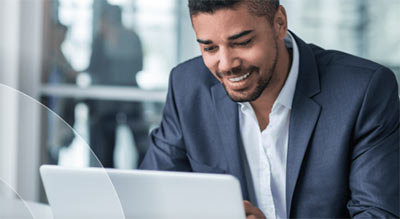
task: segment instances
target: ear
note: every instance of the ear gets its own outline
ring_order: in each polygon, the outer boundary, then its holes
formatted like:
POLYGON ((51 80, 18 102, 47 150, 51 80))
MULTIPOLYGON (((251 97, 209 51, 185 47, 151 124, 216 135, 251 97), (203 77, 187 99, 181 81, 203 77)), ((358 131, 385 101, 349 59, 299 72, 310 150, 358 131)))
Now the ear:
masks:
POLYGON ((282 40, 284 39, 286 35, 288 30, 287 17, 285 8, 283 6, 279 6, 279 7, 274 17, 274 28, 278 38, 282 40))

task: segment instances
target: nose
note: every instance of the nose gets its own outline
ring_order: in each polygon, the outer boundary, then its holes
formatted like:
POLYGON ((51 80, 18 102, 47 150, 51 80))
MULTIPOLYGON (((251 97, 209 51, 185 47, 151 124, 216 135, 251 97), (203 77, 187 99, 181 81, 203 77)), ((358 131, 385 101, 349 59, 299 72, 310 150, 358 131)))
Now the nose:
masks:
POLYGON ((232 71, 232 69, 238 68, 241 65, 240 60, 233 51, 225 48, 226 49, 220 49, 219 60, 218 67, 218 71, 221 73, 226 74, 232 71))

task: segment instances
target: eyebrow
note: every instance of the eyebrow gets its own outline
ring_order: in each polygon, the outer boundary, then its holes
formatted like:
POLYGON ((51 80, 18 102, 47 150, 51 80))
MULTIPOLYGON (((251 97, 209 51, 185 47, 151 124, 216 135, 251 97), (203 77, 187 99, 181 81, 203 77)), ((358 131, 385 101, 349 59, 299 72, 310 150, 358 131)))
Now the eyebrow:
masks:
POLYGON ((201 44, 205 44, 208 45, 214 43, 210 40, 205 40, 197 39, 197 42, 201 44))
POLYGON ((247 30, 242 32, 241 32, 232 36, 228 37, 228 40, 235 40, 249 34, 253 32, 253 30, 247 30))
MULTIPOLYGON (((229 39, 230 41, 238 39, 249 34, 253 32, 253 30, 247 30, 245 31, 244 31, 234 35, 228 37, 228 41, 229 39)), ((210 40, 206 40, 198 39, 197 40, 198 43, 208 45, 214 43, 210 40)))

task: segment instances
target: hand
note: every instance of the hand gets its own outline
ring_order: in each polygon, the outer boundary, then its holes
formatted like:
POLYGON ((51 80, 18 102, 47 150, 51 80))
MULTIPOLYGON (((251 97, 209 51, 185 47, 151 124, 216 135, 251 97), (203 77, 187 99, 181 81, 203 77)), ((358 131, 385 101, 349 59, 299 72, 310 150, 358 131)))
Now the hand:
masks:
POLYGON ((244 202, 244 206, 246 217, 246 219, 266 219, 266 218, 262 212, 261 211, 261 210, 256 207, 250 202, 246 200, 244 202))

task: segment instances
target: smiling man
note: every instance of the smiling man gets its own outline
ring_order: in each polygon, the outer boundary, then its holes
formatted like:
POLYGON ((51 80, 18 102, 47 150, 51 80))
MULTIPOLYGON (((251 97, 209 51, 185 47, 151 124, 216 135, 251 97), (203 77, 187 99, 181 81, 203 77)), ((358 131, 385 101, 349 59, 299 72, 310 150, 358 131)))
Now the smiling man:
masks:
POLYGON ((399 102, 395 77, 390 70, 373 62, 336 51, 329 51, 304 42, 288 29, 285 9, 279 5, 279 0, 188 0, 193 27, 203 55, 177 66, 171 73, 167 100, 161 125, 151 133, 151 145, 140 168, 146 169, 169 170, 232 174, 238 178, 241 184, 247 218, 333 218, 356 217, 399 217, 399 102))

